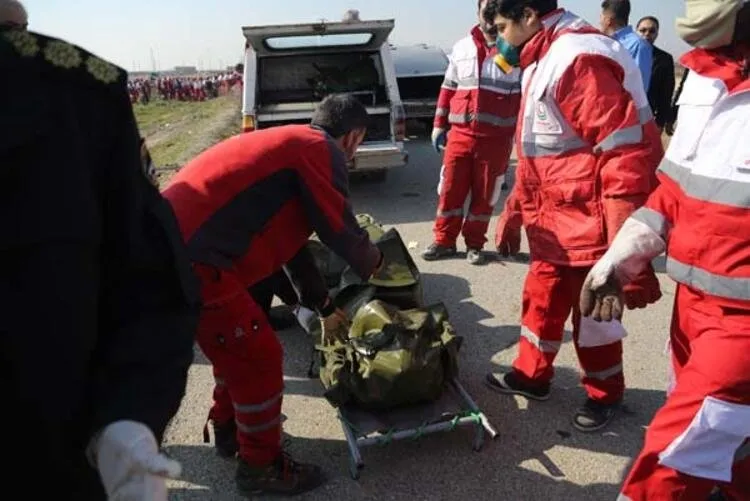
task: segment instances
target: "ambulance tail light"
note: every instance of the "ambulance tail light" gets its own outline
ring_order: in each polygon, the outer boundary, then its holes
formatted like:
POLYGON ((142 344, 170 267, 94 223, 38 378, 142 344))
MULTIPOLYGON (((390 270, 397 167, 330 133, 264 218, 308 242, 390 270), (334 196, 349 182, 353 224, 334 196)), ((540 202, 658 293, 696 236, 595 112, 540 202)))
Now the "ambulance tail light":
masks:
POLYGON ((250 115, 244 115, 242 121, 242 133, 251 132, 256 129, 256 121, 254 116, 250 115))
POLYGON ((395 105, 392 110, 392 117, 394 132, 395 139, 397 142, 401 142, 405 140, 406 136, 406 115, 404 109, 402 105, 395 105))

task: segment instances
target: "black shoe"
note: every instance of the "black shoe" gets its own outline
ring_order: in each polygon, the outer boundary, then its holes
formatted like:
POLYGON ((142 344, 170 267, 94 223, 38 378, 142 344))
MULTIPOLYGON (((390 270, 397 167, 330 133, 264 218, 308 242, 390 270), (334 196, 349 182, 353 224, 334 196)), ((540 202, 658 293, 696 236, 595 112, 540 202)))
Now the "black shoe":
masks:
POLYGON ((583 432, 592 432, 602 429, 607 426, 614 417, 620 405, 619 402, 612 404, 603 404, 588 398, 584 406, 577 411, 573 419, 573 424, 576 429, 583 432))
POLYGON ((550 384, 537 385, 533 385, 523 381, 517 376, 515 372, 500 374, 487 374, 485 384, 490 388, 504 394, 517 394, 533 400, 542 401, 548 400, 550 396, 550 384))
POLYGON ((479 249, 471 249, 471 248, 467 250, 467 260, 470 264, 478 266, 486 264, 487 260, 483 252, 479 249))
POLYGON ((282 453, 270 466, 258 468, 249 465, 240 459, 235 478, 238 490, 242 495, 247 496, 262 494, 273 494, 285 496, 295 496, 314 489, 323 484, 326 479, 321 469, 317 466, 297 463, 286 453, 282 453))
POLYGON ((215 448, 218 456, 225 458, 230 458, 235 456, 239 450, 239 445, 237 439, 237 428, 234 419, 233 419, 225 423, 212 423, 214 434, 215 448))
POLYGON ((457 252, 455 246, 451 247, 442 246, 435 243, 433 243, 422 253, 422 257, 424 260, 431 261, 455 256, 457 252))

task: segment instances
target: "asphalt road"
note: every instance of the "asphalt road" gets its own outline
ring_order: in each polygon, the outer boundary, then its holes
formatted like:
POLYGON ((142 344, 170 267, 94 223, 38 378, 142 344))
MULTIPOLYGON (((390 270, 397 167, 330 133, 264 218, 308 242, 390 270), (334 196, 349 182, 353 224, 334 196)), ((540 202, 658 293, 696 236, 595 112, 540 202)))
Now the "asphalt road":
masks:
MULTIPOLYGON (((387 227, 396 227, 412 250, 423 277, 426 300, 446 304, 457 332, 464 338, 460 361, 462 383, 500 433, 479 452, 471 451, 472 430, 465 429, 363 449, 365 467, 358 482, 351 479, 348 472, 348 449, 334 409, 323 400, 320 382, 305 378, 310 354, 310 343, 300 329, 278 333, 285 347, 285 432, 291 437, 290 452, 298 459, 320 464, 331 478, 326 485, 297 499, 312 500, 524 500, 599 501, 616 499, 621 478, 631 458, 639 452, 646 424, 663 401, 668 362, 664 351, 670 319, 673 285, 663 274, 663 260, 656 263, 663 284, 664 298, 647 309, 628 313, 624 322, 630 334, 625 342, 625 371, 628 387, 624 410, 606 431, 585 435, 575 430, 569 420, 586 397, 579 383, 577 360, 568 335, 556 362, 557 369, 552 398, 544 403, 530 403, 519 397, 500 396, 482 385, 486 372, 507 369, 515 355, 519 331, 521 291, 528 264, 522 260, 496 260, 484 267, 473 267, 462 258, 429 264, 417 256, 431 241, 440 159, 426 141, 415 138, 409 142, 410 164, 392 172, 384 183, 353 181, 352 188, 355 211, 370 213, 387 227)), ((184 464, 183 480, 171 483, 171 499, 189 501, 237 501, 233 480, 235 462, 216 458, 211 444, 202 443, 202 430, 210 404, 213 379, 210 366, 198 352, 190 374, 187 395, 167 434, 166 450, 184 464)), ((494 218, 489 231, 490 242, 494 240, 494 218)))

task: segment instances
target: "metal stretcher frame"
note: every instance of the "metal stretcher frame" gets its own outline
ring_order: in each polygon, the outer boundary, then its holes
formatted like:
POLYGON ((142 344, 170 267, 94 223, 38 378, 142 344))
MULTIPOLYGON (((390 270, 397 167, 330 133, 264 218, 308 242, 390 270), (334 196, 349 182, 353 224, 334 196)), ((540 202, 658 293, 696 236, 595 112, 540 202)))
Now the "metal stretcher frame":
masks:
MULTIPOLYGON (((337 416, 341 423, 349 451, 349 472, 352 479, 359 480, 360 472, 365 467, 360 448, 376 445, 386 445, 393 441, 409 439, 415 440, 423 436, 440 432, 452 431, 460 426, 474 426, 475 431, 472 447, 474 451, 480 451, 484 445, 485 433, 494 440, 499 434, 468 393, 457 379, 453 379, 447 385, 446 391, 454 390, 462 410, 425 423, 417 427, 407 426, 402 428, 397 425, 386 432, 364 433, 359 432, 356 425, 356 419, 344 408, 338 408, 337 416)), ((429 406, 429 404, 413 407, 416 409, 429 406)))

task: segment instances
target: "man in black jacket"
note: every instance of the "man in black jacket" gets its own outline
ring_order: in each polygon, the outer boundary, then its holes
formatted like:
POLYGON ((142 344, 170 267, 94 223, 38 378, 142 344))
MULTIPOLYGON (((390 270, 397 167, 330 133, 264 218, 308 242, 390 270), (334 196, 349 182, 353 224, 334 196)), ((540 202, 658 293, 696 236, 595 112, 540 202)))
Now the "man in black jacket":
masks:
POLYGON ((655 42, 658 37, 660 25, 658 19, 652 16, 647 16, 638 21, 636 32, 653 46, 653 58, 652 75, 648 92, 648 99, 654 115, 657 126, 671 136, 673 132, 676 117, 673 113, 672 101, 675 85, 675 69, 673 57, 667 52, 655 46, 655 42))
POLYGON ((127 76, 122 69, 64 41, 8 26, 0 29, 0 76, 0 109, 0 305, 0 394, 3 400, 0 423, 6 460, 1 477, 6 492, 22 492, 24 498, 69 501, 167 500, 165 477, 179 475, 180 465, 159 453, 158 445, 169 421, 177 411, 185 390, 199 311, 197 282, 191 270, 172 211, 150 180, 126 86, 127 76))

